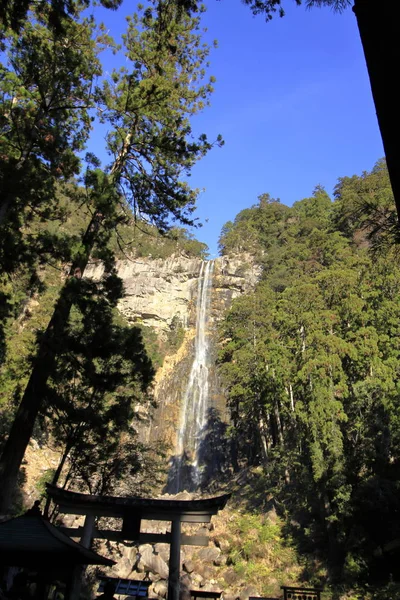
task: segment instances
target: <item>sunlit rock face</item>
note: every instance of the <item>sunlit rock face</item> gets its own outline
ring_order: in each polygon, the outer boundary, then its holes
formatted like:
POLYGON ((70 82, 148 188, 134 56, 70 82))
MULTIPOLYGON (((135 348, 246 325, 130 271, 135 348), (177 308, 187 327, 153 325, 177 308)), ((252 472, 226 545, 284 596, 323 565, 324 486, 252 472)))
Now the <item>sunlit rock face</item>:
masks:
POLYGON ((163 441, 169 445, 170 465, 168 481, 164 492, 177 493, 186 490, 192 492, 207 488, 213 481, 223 478, 229 472, 230 454, 226 433, 228 418, 225 398, 216 368, 217 351, 216 334, 217 323, 224 315, 234 298, 250 290, 255 284, 259 275, 259 270, 248 256, 242 257, 233 256, 219 258, 209 263, 198 261, 196 277, 191 282, 191 293, 185 316, 186 329, 184 342, 176 353, 166 357, 163 366, 158 372, 155 391, 158 407, 147 433, 149 441, 163 441))
MULTIPOLYGON (((144 441, 166 444, 169 450, 171 469, 165 491, 176 493, 183 490, 194 491, 205 487, 215 479, 221 478, 229 469, 229 452, 225 435, 228 419, 224 394, 218 376, 216 366, 217 351, 216 328, 234 298, 253 289, 261 271, 248 254, 219 257, 211 262, 180 256, 173 256, 165 260, 148 257, 117 262, 117 271, 124 283, 125 294, 119 305, 119 309, 131 324, 139 323, 153 328, 161 339, 166 340, 172 324, 177 318, 184 331, 184 339, 178 350, 167 355, 162 366, 157 373, 154 393, 158 405, 152 420, 141 414, 140 438, 144 441)), ((101 266, 89 268, 87 275, 94 278, 101 277, 102 271, 101 266)))
MULTIPOLYGON (((139 258, 117 262, 117 273, 124 283, 125 295, 119 304, 119 309, 131 323, 140 322, 147 326, 154 327, 156 331, 167 332, 174 317, 178 317, 186 328, 194 327, 196 318, 196 299, 198 279, 201 269, 202 260, 183 256, 172 256, 166 259, 139 258)), ((258 268, 253 265, 251 255, 218 257, 214 262, 212 309, 212 319, 218 319, 234 297, 239 295, 252 287, 257 279, 259 272, 258 268)), ((84 275, 96 279, 102 275, 103 269, 101 264, 89 266, 84 275)))

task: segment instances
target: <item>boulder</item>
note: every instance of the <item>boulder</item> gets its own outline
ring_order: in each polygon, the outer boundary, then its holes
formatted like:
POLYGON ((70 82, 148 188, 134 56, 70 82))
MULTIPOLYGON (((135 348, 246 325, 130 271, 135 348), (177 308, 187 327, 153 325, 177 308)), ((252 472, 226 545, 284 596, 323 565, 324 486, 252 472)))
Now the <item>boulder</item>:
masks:
POLYGON ((208 547, 201 549, 198 553, 198 558, 203 561, 212 563, 213 561, 219 557, 221 553, 220 549, 214 546, 215 547, 208 547))
POLYGON ((143 550, 140 554, 140 559, 138 565, 142 568, 140 569, 155 574, 160 575, 161 578, 166 579, 168 578, 169 572, 168 566, 161 556, 153 553, 152 546, 148 546, 143 548, 143 550))
POLYGON ((117 576, 124 579, 129 577, 133 569, 133 565, 127 557, 122 557, 118 562, 116 568, 117 566, 117 576))
POLYGON ((234 584, 238 579, 238 576, 235 571, 231 568, 224 573, 223 577, 225 582, 230 586, 234 584))
POLYGON ((220 551, 226 552, 229 550, 230 544, 228 540, 224 538, 216 537, 214 538, 213 539, 214 545, 218 548, 222 550, 220 551))
POLYGON ((134 547, 127 549, 126 554, 130 561, 134 564, 139 560, 140 556, 137 547, 134 547))
POLYGON ((167 584, 165 580, 161 580, 153 584, 152 589, 154 593, 155 594, 159 597, 164 598, 166 598, 167 594, 168 588, 167 584))
POLYGON ((241 599, 239 600, 248 600, 250 596, 258 596, 260 595, 258 591, 255 587, 250 585, 251 586, 247 586, 241 590, 239 598, 241 599))
POLYGON ((158 543, 154 545, 154 550, 157 554, 161 556, 161 558, 166 562, 170 561, 169 560, 170 552, 170 548, 169 544, 163 543, 158 543))
POLYGON ((226 556, 221 554, 221 555, 214 559, 213 562, 214 566, 219 566, 217 567, 224 566, 225 566, 227 562, 227 558, 226 556))
POLYGON ((190 559, 183 561, 183 570, 187 572, 188 573, 192 573, 194 570, 194 563, 190 559))
POLYGON ((207 581, 213 577, 214 573, 213 569, 206 565, 201 563, 195 563, 194 568, 195 572, 199 574, 201 578, 207 580, 207 581))

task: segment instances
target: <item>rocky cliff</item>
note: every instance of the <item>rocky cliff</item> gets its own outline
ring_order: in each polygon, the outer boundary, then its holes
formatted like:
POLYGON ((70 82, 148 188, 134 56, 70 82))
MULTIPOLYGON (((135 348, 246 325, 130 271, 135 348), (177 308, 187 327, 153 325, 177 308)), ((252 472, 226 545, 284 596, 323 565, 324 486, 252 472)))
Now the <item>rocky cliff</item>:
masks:
MULTIPOLYGON (((175 316, 177 317, 187 330, 195 324, 195 304, 198 278, 202 263, 201 259, 174 255, 166 259, 139 258, 117 262, 117 271, 124 283, 125 295, 119 305, 119 309, 129 322, 134 323, 138 322, 156 329, 161 335, 167 333, 175 316)), ((215 260, 213 290, 213 317, 218 319, 234 298, 250 289, 254 284, 259 274, 259 269, 255 266, 251 255, 244 254, 220 257, 215 260)), ((88 277, 99 278, 103 270, 101 263, 88 268, 85 272, 88 277)))
MULTIPOLYGON (((141 421, 140 436, 143 441, 163 442, 169 446, 172 458, 176 441, 177 426, 181 404, 188 381, 192 361, 195 335, 198 282, 202 264, 202 259, 176 255, 165 259, 141 258, 117 262, 117 272, 124 282, 125 294, 119 305, 119 310, 130 323, 153 328, 160 341, 166 341, 174 323, 178 323, 183 333, 183 342, 173 352, 169 351, 157 373, 154 393, 158 408, 152 416, 142 407, 137 407, 141 421)), ((208 333, 210 337, 211 368, 209 372, 210 407, 213 428, 220 429, 227 420, 225 401, 218 378, 215 366, 216 353, 215 334, 216 323, 221 319, 234 298, 249 291, 255 284, 261 272, 250 254, 222 256, 214 260, 208 333)), ((85 274, 97 279, 102 273, 102 265, 94 265, 85 274)))

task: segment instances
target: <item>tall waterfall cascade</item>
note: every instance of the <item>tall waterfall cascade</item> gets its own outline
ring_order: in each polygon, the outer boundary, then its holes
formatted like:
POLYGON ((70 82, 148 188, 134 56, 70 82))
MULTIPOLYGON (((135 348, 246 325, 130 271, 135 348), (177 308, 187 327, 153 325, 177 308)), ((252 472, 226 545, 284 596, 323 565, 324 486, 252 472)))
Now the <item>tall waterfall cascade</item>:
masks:
POLYGON ((188 383, 183 398, 181 407, 174 462, 171 467, 169 486, 170 493, 177 493, 185 489, 189 491, 195 491, 201 486, 203 478, 201 460, 202 445, 205 441, 209 404, 209 374, 210 366, 209 339, 209 321, 214 261, 202 262, 198 280, 196 316, 196 330, 193 361, 190 372, 188 383))
MULTIPOLYGON (((155 406, 145 406, 139 403, 135 408, 138 425, 137 432, 140 442, 160 447, 160 457, 168 453, 170 466, 163 492, 173 494, 179 491, 207 492, 230 478, 232 463, 232 446, 229 433, 230 417, 225 394, 216 363, 218 347, 217 326, 235 299, 253 289, 262 271, 249 253, 220 256, 209 262, 193 256, 173 255, 166 258, 140 257, 117 261, 117 273, 124 283, 125 293, 117 308, 132 326, 139 324, 151 333, 150 340, 155 340, 162 352, 172 339, 172 344, 156 374, 154 389, 155 406)), ((98 282, 104 276, 104 264, 94 261, 84 275, 98 282)))

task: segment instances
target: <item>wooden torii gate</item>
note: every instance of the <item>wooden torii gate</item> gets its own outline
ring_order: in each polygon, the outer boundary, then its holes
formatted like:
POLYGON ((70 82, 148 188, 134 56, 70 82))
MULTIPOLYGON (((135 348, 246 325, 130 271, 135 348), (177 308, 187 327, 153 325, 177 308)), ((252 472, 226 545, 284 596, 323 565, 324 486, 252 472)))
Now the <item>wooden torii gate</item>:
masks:
POLYGON ((208 536, 189 536, 181 532, 181 523, 209 523, 212 516, 225 507, 230 494, 212 498, 191 500, 147 499, 136 497, 122 497, 89 495, 65 490, 47 483, 47 494, 58 507, 59 511, 65 514, 85 515, 85 521, 83 527, 71 528, 63 528, 64 532, 73 537, 79 538, 82 545, 89 548, 94 537, 115 541, 136 541, 140 543, 156 543, 160 542, 170 544, 169 576, 168 583, 168 600, 179 600, 180 560, 180 553, 181 545, 208 546, 208 536), (157 534, 141 532, 141 520, 169 521, 171 525, 171 531, 164 534, 157 534), (122 530, 109 529, 99 530, 95 528, 95 519, 102 516, 107 517, 122 518, 122 530))

